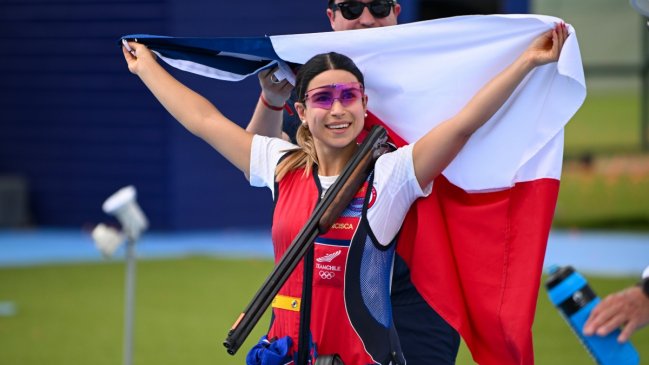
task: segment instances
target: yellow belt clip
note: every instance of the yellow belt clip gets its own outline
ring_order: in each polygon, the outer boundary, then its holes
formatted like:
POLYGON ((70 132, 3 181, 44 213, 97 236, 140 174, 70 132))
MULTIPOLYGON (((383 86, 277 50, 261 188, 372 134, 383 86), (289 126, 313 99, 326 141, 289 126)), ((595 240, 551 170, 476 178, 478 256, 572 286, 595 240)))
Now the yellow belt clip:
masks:
POLYGON ((301 299, 293 297, 281 295, 276 295, 271 304, 272 307, 275 308, 293 311, 299 311, 300 307, 301 299))

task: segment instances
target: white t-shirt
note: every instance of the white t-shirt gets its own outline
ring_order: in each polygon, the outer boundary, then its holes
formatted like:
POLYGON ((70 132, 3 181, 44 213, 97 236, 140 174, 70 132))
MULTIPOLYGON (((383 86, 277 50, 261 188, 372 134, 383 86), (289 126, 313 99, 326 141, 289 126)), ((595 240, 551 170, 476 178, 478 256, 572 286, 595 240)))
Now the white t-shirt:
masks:
MULTIPOLYGON (((412 144, 380 156, 375 165, 373 187, 376 191, 377 197, 374 203, 368 210, 368 219, 371 230, 382 245, 387 245, 394 239, 402 224, 408 210, 414 201, 418 198, 430 194, 432 187, 432 183, 422 190, 415 176, 412 155, 412 144)), ((286 140, 255 135, 252 143, 250 169, 250 185, 260 187, 268 187, 274 197, 274 184, 276 167, 281 157, 288 151, 297 147, 286 140)), ((338 176, 318 176, 324 193, 335 181, 338 176)))

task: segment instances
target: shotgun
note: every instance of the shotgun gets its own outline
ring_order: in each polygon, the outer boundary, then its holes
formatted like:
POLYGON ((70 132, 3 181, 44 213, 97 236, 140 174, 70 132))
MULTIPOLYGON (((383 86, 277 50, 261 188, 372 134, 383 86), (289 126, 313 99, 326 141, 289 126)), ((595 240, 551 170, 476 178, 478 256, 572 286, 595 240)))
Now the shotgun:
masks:
POLYGON ((382 126, 374 126, 356 152, 332 186, 328 189, 324 196, 316 206, 310 218, 298 234, 273 270, 262 285, 246 308, 240 315, 231 328, 224 343, 228 353, 234 355, 238 350, 295 268, 311 246, 318 235, 326 233, 349 203, 369 174, 373 170, 374 163, 379 156, 388 151, 387 138, 387 133, 382 126))

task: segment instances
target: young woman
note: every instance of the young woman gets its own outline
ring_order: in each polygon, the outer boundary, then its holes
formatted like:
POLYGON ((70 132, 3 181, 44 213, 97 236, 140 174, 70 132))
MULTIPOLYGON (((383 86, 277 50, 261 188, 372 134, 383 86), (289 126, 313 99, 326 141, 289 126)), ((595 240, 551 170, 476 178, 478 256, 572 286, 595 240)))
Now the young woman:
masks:
MULTIPOLYGON (((405 364, 391 316, 389 289, 395 237, 411 204, 418 198, 430 193, 433 181, 458 153, 471 135, 499 109, 526 75, 537 66, 556 61, 568 33, 564 24, 559 24, 552 30, 537 38, 519 58, 483 87, 458 114, 434 128, 414 143, 382 156, 377 160, 374 171, 327 234, 317 238, 314 247, 313 261, 298 266, 273 302, 273 321, 267 338, 288 343, 288 353, 280 355, 279 364, 289 363, 294 357, 299 343, 308 344, 310 357, 337 353, 345 364, 405 364), (301 329, 300 309, 304 293, 311 292, 309 326, 301 329)), ((298 147, 281 139, 252 135, 222 115, 210 102, 178 82, 161 67, 145 46, 130 42, 134 54, 122 49, 130 71, 139 77, 168 111, 191 132, 205 140, 246 175, 252 186, 268 186, 275 199, 272 235, 276 259, 280 258, 307 219, 321 196, 334 181, 358 147, 357 138, 363 128, 368 99, 364 92, 364 77, 350 59, 337 53, 318 54, 303 65, 297 75, 295 108, 302 122, 297 135, 298 147)), ((265 355, 262 350, 248 357, 252 363, 265 355)))

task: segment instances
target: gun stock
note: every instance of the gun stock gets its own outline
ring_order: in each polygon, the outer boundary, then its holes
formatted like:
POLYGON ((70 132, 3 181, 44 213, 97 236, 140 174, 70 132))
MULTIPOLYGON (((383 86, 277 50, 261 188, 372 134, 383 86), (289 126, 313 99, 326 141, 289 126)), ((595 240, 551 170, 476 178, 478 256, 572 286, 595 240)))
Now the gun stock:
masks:
POLYGON ((349 204, 367 178, 372 169, 377 158, 388 150, 387 144, 376 145, 374 150, 364 155, 357 166, 353 170, 350 176, 343 184, 338 194, 334 197, 332 202, 323 214, 319 224, 320 235, 326 233, 335 222, 343 211, 349 204))

